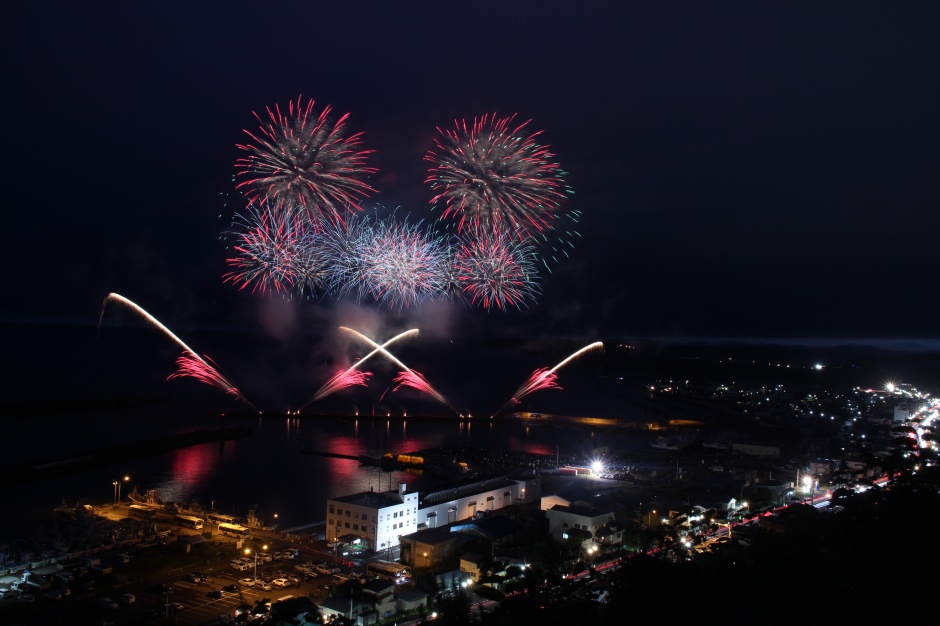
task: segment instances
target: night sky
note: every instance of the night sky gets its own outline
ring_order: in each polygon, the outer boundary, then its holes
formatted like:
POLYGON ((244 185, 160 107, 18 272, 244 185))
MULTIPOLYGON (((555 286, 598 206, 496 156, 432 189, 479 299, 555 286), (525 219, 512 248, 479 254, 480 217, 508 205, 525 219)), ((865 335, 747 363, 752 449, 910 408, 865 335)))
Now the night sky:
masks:
MULTIPOLYGON (((106 295, 115 291, 143 307, 202 352, 247 362, 254 358, 216 340, 213 333, 241 333, 246 344, 269 341, 267 375, 302 367, 309 375, 325 338, 343 323, 385 340, 396 330, 419 327, 424 337, 467 345, 498 338, 563 338, 576 344, 624 338, 937 338, 938 183, 940 12, 934 3, 542 2, 304 2, 14 3, 4 18, 6 227, 2 309, 9 366, 35 378, 97 345, 93 337, 106 295), (348 125, 373 153, 372 202, 416 219, 433 220, 425 160, 437 128, 485 114, 519 115, 553 152, 574 192, 564 206, 581 214, 572 255, 541 277, 541 294, 525 308, 502 311, 455 305, 417 306, 402 312, 361 304, 264 297, 222 283, 227 252, 220 236, 245 201, 233 187, 237 146, 258 125, 252 114, 301 97, 350 115, 348 125), (89 342, 18 344, 24 326, 87 329, 89 342)), ((105 353, 134 317, 108 308, 105 353)), ((173 346, 164 345, 172 372, 173 346)), ((166 376, 168 363, 151 363, 166 376)))

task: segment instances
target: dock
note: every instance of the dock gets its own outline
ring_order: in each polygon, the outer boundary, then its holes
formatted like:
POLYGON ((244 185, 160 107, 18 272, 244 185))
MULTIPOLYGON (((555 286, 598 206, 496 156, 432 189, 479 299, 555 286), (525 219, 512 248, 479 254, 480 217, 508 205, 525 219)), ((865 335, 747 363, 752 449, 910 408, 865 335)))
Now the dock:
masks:
POLYGON ((91 468, 105 466, 121 461, 156 455, 171 450, 217 441, 223 441, 246 437, 251 434, 251 429, 247 427, 213 429, 211 430, 198 430, 109 447, 77 452, 32 462, 7 465, 0 465, 0 486, 25 483, 50 478, 91 468))

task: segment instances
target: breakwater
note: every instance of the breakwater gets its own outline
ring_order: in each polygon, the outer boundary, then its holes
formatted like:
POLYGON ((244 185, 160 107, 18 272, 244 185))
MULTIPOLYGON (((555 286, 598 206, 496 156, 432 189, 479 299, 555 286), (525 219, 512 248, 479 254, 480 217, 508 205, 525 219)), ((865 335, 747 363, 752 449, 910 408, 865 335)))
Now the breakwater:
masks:
POLYGON ((223 441, 246 437, 251 434, 251 429, 247 427, 223 428, 215 430, 196 430, 103 448, 81 451, 31 462, 8 465, 0 465, 0 486, 24 483, 58 476, 91 468, 105 466, 117 462, 164 453, 170 450, 216 441, 223 441))

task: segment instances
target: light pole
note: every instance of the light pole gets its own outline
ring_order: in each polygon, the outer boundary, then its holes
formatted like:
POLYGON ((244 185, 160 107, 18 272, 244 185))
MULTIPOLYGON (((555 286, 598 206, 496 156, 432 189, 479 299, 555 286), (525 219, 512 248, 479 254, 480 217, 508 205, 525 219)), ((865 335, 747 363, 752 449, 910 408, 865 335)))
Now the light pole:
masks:
MULTIPOLYGON (((119 479, 115 479, 112 483, 114 488, 114 505, 117 505, 120 501, 121 483, 123 482, 119 479)), ((126 474, 123 478, 124 483, 125 482, 129 481, 130 477, 126 474)))
MULTIPOLYGON (((257 583, 258 577, 257 573, 258 557, 258 550, 250 548, 245 548, 244 552, 247 555, 254 553, 254 579, 257 583)), ((261 550, 267 550, 269 546, 263 545, 261 550)))
POLYGON ((651 516, 657 512, 655 510, 651 510, 648 514, 648 527, 651 527, 651 516))

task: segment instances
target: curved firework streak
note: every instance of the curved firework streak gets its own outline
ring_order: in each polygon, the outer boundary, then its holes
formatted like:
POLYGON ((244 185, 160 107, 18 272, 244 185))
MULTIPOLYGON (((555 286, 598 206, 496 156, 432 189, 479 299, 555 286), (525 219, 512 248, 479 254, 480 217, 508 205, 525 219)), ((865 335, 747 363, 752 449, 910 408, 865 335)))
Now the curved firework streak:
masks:
POLYGON ((177 360, 178 371, 170 375, 167 380, 178 377, 189 376, 218 388, 250 406, 255 410, 261 413, 234 385, 230 380, 219 372, 217 368, 211 365, 164 325, 145 310, 132 301, 116 293, 110 293, 103 301, 102 310, 99 319, 99 329, 107 304, 113 301, 124 305, 133 310, 159 329, 176 343, 185 351, 177 360))
POLYGON ((404 375, 405 385, 414 387, 427 393, 442 403, 446 405, 459 415, 461 413, 452 405, 435 389, 428 383, 424 377, 411 369, 386 350, 385 347, 377 344, 372 340, 359 332, 347 327, 339 327, 341 329, 352 333, 371 345, 377 350, 372 352, 380 351, 388 358, 404 370, 406 373, 400 374, 399 377, 404 375))
POLYGON ((499 413, 508 406, 519 403, 525 397, 535 391, 543 389, 562 389, 557 384, 557 378, 556 371, 573 360, 589 352, 603 348, 603 342, 598 341, 588 345, 573 353, 550 369, 537 369, 516 391, 513 395, 500 409, 493 413, 492 417, 499 413))
POLYGON ((369 372, 363 372, 350 368, 345 370, 341 370, 328 381, 315 395, 307 404, 311 403, 342 389, 355 385, 367 386, 368 380, 372 374, 369 372))
MULTIPOLYGON (((385 350, 386 347, 402 339, 416 335, 420 331, 417 329, 410 329, 390 339, 380 346, 373 343, 375 349, 350 367, 336 374, 315 393, 313 397, 297 410, 302 410, 314 402, 323 398, 338 390, 354 384, 361 384, 365 386, 366 382, 345 382, 351 380, 358 380, 354 377, 359 373, 353 373, 356 369, 371 357, 381 351, 403 367, 392 355, 385 350)), ((346 330, 366 339, 364 335, 345 327, 340 327, 340 330, 346 330)))

